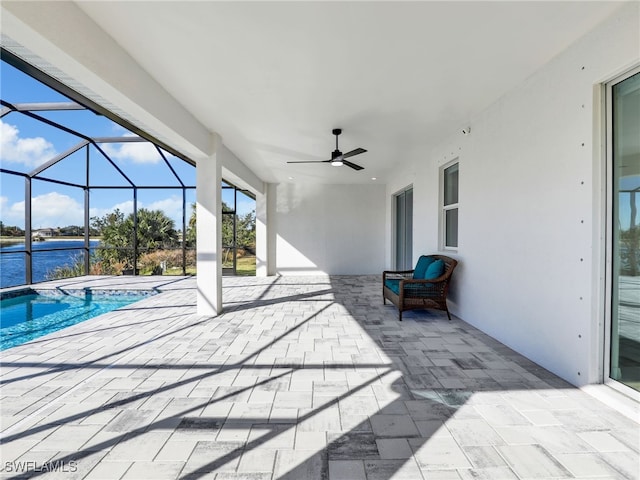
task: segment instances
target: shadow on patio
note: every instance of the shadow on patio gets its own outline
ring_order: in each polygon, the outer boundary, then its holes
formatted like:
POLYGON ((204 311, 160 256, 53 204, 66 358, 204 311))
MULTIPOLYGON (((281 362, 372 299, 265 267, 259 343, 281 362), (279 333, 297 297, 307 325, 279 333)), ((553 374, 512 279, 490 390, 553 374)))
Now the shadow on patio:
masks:
POLYGON ((350 479, 499 478, 546 477, 572 478, 595 473, 611 478, 636 478, 638 454, 637 429, 628 420, 462 321, 448 322, 444 313, 410 312, 400 324, 393 306, 383 306, 378 277, 225 278, 225 314, 215 318, 196 317, 193 303, 194 292, 180 287, 122 311, 100 317, 46 339, 31 344, 8 351, 3 366, 3 419, 18 417, 3 429, 2 456, 5 478, 32 478, 48 473, 34 466, 13 476, 5 466, 17 460, 66 465, 77 461, 77 470, 64 478, 350 479))

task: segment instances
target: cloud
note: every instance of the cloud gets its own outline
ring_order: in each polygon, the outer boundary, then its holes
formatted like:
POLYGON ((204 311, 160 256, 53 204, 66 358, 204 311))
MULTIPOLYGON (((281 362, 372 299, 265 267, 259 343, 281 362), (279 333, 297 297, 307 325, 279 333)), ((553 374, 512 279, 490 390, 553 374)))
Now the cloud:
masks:
POLYGON ((0 215, 4 224, 14 226, 24 227, 24 201, 11 204, 8 197, 2 196, 0 199, 0 215))
MULTIPOLYGON (((52 228, 84 224, 84 207, 82 203, 69 196, 55 192, 45 194, 33 197, 32 202, 32 228, 52 228)), ((161 210, 168 216, 174 220, 176 229, 182 229, 182 198, 176 195, 149 203, 138 202, 138 208, 145 208, 149 210, 161 210)), ((25 201, 11 203, 7 196, 0 196, 0 214, 3 222, 7 225, 14 225, 24 228, 25 201)), ((126 215, 133 213, 133 200, 128 200, 106 208, 98 207, 90 207, 90 217, 101 217, 118 209, 126 215)), ((191 214, 190 208, 188 204, 187 216, 191 214)))
POLYGON ((19 163, 32 168, 36 167, 42 164, 56 156, 57 152, 52 144, 43 137, 29 137, 21 138, 19 129, 15 126, 0 120, 0 160, 6 162, 19 163))
MULTIPOLYGON (((105 208, 94 207, 90 208, 90 217, 102 217, 107 214, 111 213, 117 209, 121 211, 125 216, 131 214, 133 211, 133 200, 129 200, 117 204, 111 207, 105 208)), ((138 208, 141 208, 139 204, 138 208)))
MULTIPOLYGON (((174 220, 176 229, 182 229, 182 197, 174 195, 170 197, 149 203, 138 201, 138 209, 144 208, 148 210, 161 210, 170 218, 174 220)), ((101 208, 95 207, 90 209, 90 217, 101 217, 118 209, 126 215, 133 213, 133 201, 129 200, 106 208, 101 208)), ((190 215, 191 211, 188 203, 187 215, 190 215)))
POLYGON ((105 143, 100 146, 112 159, 118 160, 121 162, 128 162, 140 164, 158 164, 162 159, 155 146, 149 142, 134 142, 132 143, 110 144, 105 143))
MULTIPOLYGON (((10 210, 10 206, 8 197, 4 196, 0 196, 0 215, 2 219, 3 222, 8 225, 16 222, 13 222, 9 221, 7 214, 10 210)), ((24 219, 23 217, 21 223, 20 221, 20 226, 22 226, 22 222, 24 219)))
MULTIPOLYGON (((182 198, 174 195, 169 198, 158 200, 142 207, 151 210, 162 210, 166 215, 174 220, 176 229, 182 229, 182 198)), ((187 215, 190 215, 190 208, 187 204, 187 215)), ((188 216, 187 221, 188 223, 188 216)))
MULTIPOLYGON (((84 222, 84 208, 81 203, 69 196, 55 192, 51 192, 43 195, 36 196, 32 198, 32 228, 59 227, 73 225, 82 225, 84 222)), ((0 204, 3 222, 10 225, 24 226, 24 220, 25 202, 21 201, 10 204, 6 197, 2 197, 0 204)))

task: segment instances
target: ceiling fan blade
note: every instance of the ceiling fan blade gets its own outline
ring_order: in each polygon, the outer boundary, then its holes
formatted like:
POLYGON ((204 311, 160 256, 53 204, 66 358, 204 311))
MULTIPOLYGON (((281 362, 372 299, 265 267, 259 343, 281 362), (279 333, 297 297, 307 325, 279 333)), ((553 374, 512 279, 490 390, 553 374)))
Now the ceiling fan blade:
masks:
POLYGON ((362 148, 357 148, 353 150, 342 155, 343 158, 347 158, 353 156, 367 152, 368 151, 362 148))
POLYGON ((353 169, 357 171, 364 169, 365 168, 361 166, 348 161, 343 159, 342 162, 344 165, 348 166, 353 169))
POLYGON ((327 163, 332 161, 330 160, 326 160, 322 161, 288 161, 285 163, 327 163))

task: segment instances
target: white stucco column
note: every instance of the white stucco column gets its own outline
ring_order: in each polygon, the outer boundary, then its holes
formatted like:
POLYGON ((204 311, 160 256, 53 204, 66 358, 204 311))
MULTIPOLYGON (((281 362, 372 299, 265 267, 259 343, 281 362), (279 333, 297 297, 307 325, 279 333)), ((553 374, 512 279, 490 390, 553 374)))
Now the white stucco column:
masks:
POLYGON ((265 185, 264 193, 256 195, 256 276, 265 276, 274 275, 276 270, 276 246, 275 235, 276 201, 277 185, 269 183, 265 185))
POLYGON ((197 250, 197 314, 202 315, 219 315, 222 311, 222 292, 221 231, 222 217, 221 194, 221 161, 216 155, 221 144, 221 139, 218 135, 214 134, 212 153, 209 157, 197 162, 196 174, 197 178, 196 186, 197 250))
POLYGON ((267 209, 267 192, 265 191, 264 193, 256 195, 256 276, 263 277, 268 275, 267 238, 267 224, 268 220, 267 209))

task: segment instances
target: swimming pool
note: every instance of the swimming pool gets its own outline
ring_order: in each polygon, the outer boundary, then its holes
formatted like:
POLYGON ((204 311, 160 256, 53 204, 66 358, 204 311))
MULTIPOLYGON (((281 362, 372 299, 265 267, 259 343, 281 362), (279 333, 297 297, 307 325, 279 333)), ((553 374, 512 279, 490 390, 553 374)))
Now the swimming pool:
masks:
POLYGON ((148 297, 156 292, 119 292, 109 291, 105 293, 98 293, 84 290, 72 293, 67 292, 63 294, 54 292, 46 293, 30 290, 23 294, 0 300, 0 351, 7 349, 111 311, 118 309, 148 297))

